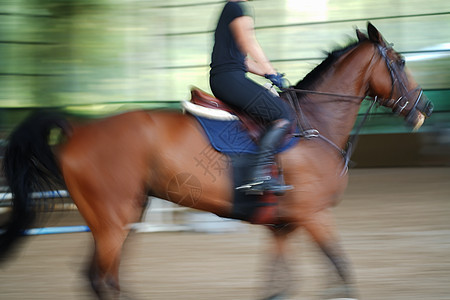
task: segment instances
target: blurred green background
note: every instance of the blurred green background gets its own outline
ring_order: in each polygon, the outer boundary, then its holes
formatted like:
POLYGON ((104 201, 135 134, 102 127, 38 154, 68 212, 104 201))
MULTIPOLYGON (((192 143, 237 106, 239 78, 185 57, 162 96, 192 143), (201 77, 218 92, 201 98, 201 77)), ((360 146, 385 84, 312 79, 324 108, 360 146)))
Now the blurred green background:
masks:
MULTIPOLYGON (((97 116, 135 108, 178 107, 178 102, 189 98, 190 86, 195 85, 209 92, 208 77, 210 55, 216 21, 225 1, 202 0, 0 0, 0 131, 7 132, 32 107, 62 107, 68 112, 80 115, 97 116)), ((257 37, 268 56, 279 71, 284 72, 291 83, 296 83, 326 57, 324 52, 345 44, 355 36, 355 27, 365 30, 367 21, 371 21, 397 50, 406 56, 407 65, 435 105, 435 112, 420 132, 438 132, 447 136, 450 124, 450 2, 446 0, 256 0, 251 2, 254 10, 257 37)), ((409 132, 400 119, 392 116, 385 110, 379 108, 363 130, 363 134, 399 134, 409 132)), ((261 82, 265 79, 254 78, 261 82)))

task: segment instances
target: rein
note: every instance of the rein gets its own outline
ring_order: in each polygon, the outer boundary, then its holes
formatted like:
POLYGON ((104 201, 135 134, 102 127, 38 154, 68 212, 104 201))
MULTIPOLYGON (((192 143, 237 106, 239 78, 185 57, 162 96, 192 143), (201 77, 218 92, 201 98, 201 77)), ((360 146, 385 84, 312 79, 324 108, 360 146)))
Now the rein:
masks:
POLYGON ((344 160, 344 166, 341 172, 341 176, 347 173, 348 171, 351 155, 352 155, 359 135, 359 133, 367 119, 374 104, 378 102, 378 98, 376 97, 364 115, 363 119, 361 121, 357 126, 355 134, 350 137, 347 143, 347 147, 345 150, 336 145, 335 143, 323 135, 316 129, 312 128, 309 124, 301 124, 308 120, 305 118, 300 106, 297 92, 304 93, 322 95, 346 98, 346 99, 350 98, 353 100, 346 100, 354 103, 353 99, 362 100, 360 96, 342 94, 338 94, 302 89, 298 89, 290 87, 282 90, 286 92, 287 99, 297 114, 297 123, 300 133, 293 135, 296 137, 303 137, 307 139, 318 138, 326 142, 340 153, 344 160), (291 96, 294 95, 295 99, 291 96), (305 129, 306 127, 310 129, 305 129))
POLYGON ((288 88, 284 88, 283 91, 295 92, 302 93, 313 94, 331 96, 336 97, 349 98, 354 99, 361 100, 361 97, 352 95, 342 94, 333 93, 323 92, 313 90, 299 89, 290 87, 288 88))

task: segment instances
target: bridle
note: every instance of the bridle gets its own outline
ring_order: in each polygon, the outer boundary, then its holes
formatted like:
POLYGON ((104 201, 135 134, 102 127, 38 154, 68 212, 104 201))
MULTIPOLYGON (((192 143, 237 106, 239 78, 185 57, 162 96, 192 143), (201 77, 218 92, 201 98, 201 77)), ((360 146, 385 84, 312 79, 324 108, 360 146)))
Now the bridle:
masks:
POLYGON ((419 91, 413 106, 410 111, 406 116, 407 122, 413 122, 414 118, 414 112, 418 110, 428 116, 431 115, 432 105, 429 101, 425 104, 419 105, 423 92, 422 88, 419 86, 409 92, 398 71, 394 66, 394 61, 389 58, 387 52, 393 47, 389 46, 382 46, 378 43, 376 46, 380 55, 384 59, 391 77, 392 84, 391 91, 389 98, 370 97, 323 92, 318 91, 294 88, 292 86, 283 90, 289 103, 290 103, 296 113, 299 132, 293 135, 307 139, 318 138, 324 141, 339 152, 342 156, 344 161, 344 166, 340 176, 347 174, 350 159, 356 144, 359 133, 369 115, 371 110, 376 103, 382 106, 391 107, 395 114, 400 115, 410 102, 410 98, 411 94, 419 91), (363 118, 356 128, 355 133, 348 140, 346 150, 342 149, 329 139, 321 134, 318 130, 312 127, 303 113, 298 96, 299 92, 301 94, 311 94, 335 97, 336 98, 342 98, 346 101, 358 103, 365 99, 373 101, 364 115, 363 118), (396 87, 396 83, 398 83, 399 89, 404 93, 397 99, 392 99, 396 87))
POLYGON ((392 107, 393 112, 397 115, 400 115, 402 112, 408 105, 411 101, 411 94, 412 94, 418 91, 417 96, 412 107, 408 113, 405 118, 407 122, 412 122, 414 117, 414 113, 416 109, 428 116, 431 114, 426 112, 429 104, 428 104, 423 108, 418 108, 418 105, 423 94, 423 89, 419 86, 414 89, 409 91, 400 76, 397 69, 394 65, 394 61, 389 58, 387 52, 393 47, 389 46, 382 46, 378 44, 377 47, 381 56, 384 58, 387 67, 391 77, 392 84, 391 93, 388 99, 380 99, 379 104, 383 106, 392 107), (396 101, 392 98, 395 88, 397 82, 402 95, 396 101))

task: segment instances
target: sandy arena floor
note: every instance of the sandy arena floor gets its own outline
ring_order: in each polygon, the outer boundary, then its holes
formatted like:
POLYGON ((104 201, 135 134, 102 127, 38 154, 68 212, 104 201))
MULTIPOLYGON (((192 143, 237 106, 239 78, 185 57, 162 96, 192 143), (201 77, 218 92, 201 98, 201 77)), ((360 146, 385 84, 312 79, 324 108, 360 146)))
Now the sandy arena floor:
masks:
MULTIPOLYGON (((342 202, 335 210, 337 220, 345 248, 354 268, 360 299, 371 300, 387 299, 404 300, 450 300, 450 168, 399 168, 395 169, 357 169, 351 171, 350 185, 342 202)), ((257 226, 243 226, 241 230, 234 232, 209 234, 196 232, 162 233, 133 233, 127 242, 121 268, 122 289, 130 299, 185 300, 256 299, 264 282, 263 267, 267 237, 265 229, 257 226)), ((0 299, 39 299, 54 300, 91 299, 91 295, 81 274, 91 251, 92 243, 90 232, 29 237, 16 259, 0 270, 0 299)), ((329 272, 328 263, 306 236, 301 234, 292 240, 290 260, 294 270, 296 285, 294 299, 318 299, 317 294, 325 284, 324 279, 329 272)), ((75 221, 74 213, 67 213, 57 222, 59 227, 75 221)))

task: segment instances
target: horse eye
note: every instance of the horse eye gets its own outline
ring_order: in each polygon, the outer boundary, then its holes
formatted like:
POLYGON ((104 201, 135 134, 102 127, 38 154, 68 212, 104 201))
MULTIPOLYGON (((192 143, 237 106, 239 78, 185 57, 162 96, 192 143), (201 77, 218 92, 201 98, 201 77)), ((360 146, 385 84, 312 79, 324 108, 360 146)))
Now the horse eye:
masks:
POLYGON ((399 65, 402 69, 405 65, 405 60, 402 56, 398 62, 399 65))

